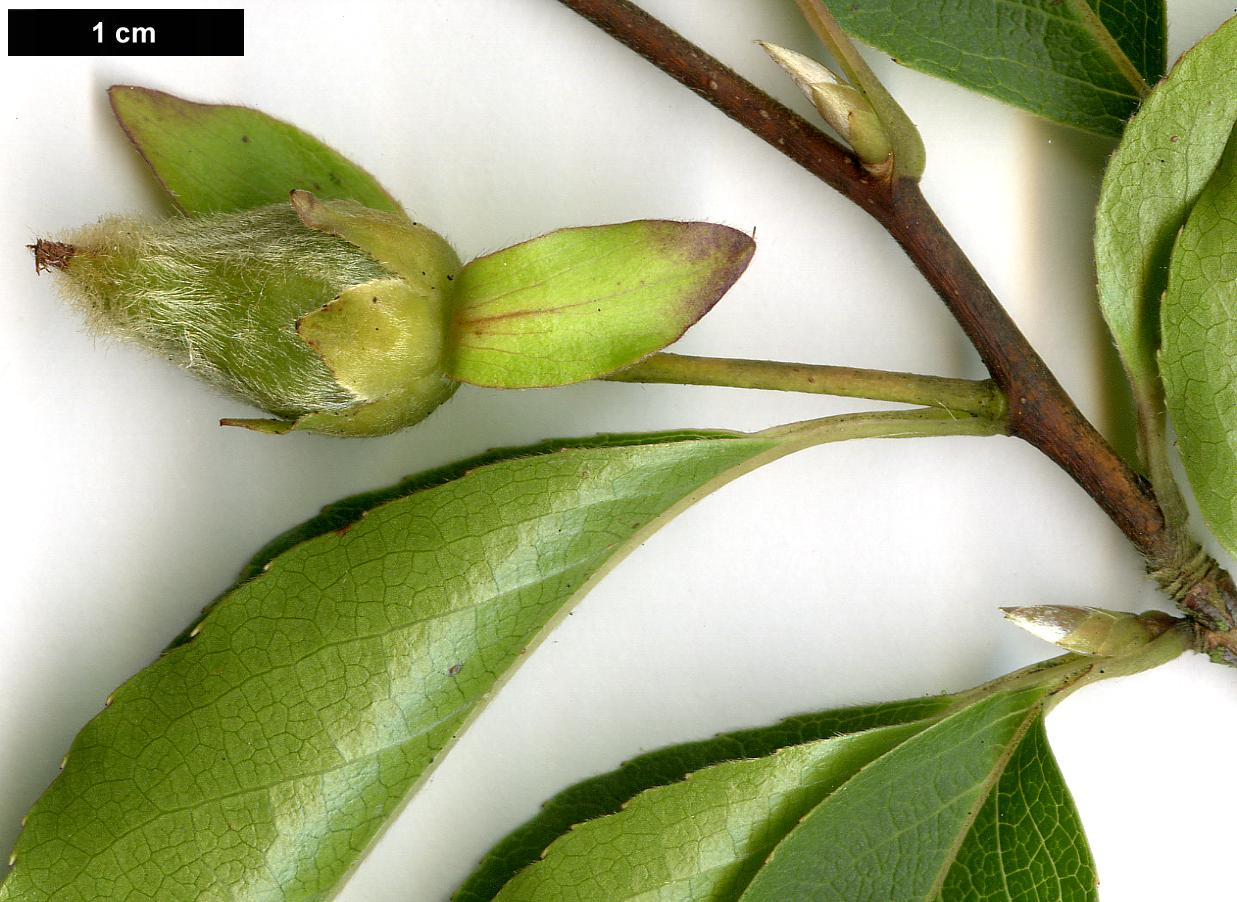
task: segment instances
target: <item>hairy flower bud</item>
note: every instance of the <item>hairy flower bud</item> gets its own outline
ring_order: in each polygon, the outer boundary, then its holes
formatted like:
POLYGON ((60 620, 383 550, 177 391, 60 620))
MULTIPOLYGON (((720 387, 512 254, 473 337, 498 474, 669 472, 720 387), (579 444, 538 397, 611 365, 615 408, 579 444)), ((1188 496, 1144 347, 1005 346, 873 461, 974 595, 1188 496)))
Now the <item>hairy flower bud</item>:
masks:
POLYGON ((150 223, 113 217, 56 241, 40 241, 34 246, 37 267, 62 271, 67 294, 77 302, 97 331, 139 343, 280 419, 223 421, 271 432, 299 429, 349 436, 386 434, 421 420, 452 394, 457 384, 443 374, 450 283, 461 264, 443 238, 399 215, 370 210, 350 201, 323 201, 298 190, 291 202, 243 211, 150 223))

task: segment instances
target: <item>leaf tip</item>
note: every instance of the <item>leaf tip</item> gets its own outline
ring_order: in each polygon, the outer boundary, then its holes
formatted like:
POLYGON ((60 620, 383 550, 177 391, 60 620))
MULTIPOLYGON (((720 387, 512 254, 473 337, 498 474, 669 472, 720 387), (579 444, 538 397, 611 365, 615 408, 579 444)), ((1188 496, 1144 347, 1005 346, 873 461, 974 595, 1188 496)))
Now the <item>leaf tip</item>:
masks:
POLYGON ((737 269, 736 278, 747 266, 755 252, 756 246, 754 238, 747 233, 729 226, 707 222, 698 221, 678 224, 683 230, 677 241, 681 257, 689 262, 714 261, 723 269, 737 269))
POLYGON ((107 90, 109 101, 115 116, 125 130, 129 134, 129 124, 126 120, 145 107, 163 106, 180 110, 200 105, 160 90, 139 85, 121 84, 112 84, 107 90))
POLYGON ((700 222, 688 224, 691 236, 686 249, 688 259, 695 260, 705 258, 719 258, 718 279, 714 286, 718 293, 718 298, 728 290, 746 270, 754 256, 756 249, 756 243, 753 236, 732 227, 718 224, 700 222))

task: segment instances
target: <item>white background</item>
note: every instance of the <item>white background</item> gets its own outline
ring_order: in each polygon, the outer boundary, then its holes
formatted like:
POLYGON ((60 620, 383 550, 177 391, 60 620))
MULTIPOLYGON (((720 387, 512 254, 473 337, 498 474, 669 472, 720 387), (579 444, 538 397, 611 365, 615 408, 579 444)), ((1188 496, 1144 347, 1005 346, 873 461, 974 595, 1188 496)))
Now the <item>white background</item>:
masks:
MULTIPOLYGON (((0 447, 5 513, 0 531, 0 847, 12 847, 22 815, 52 777, 74 734, 119 683, 149 662, 265 541, 338 497, 488 448, 551 436, 691 426, 753 428, 880 404, 721 389, 595 384, 514 394, 468 388, 418 429, 377 441, 265 436, 217 427, 219 417, 253 414, 141 352, 91 338, 32 265, 26 242, 113 212, 160 212, 160 196, 111 118, 103 90, 111 83, 142 83, 203 101, 247 103, 303 126, 371 169, 417 218, 447 235, 465 259, 558 227, 651 217, 709 219, 757 233, 758 254, 744 279, 676 348, 685 352, 845 364, 979 378, 979 362, 935 296, 878 226, 822 184, 552 0, 423 0, 405 1, 251 3, 243 58, 6 58, 3 69, 0 370, 7 436, 0 447)), ((339 898, 350 900, 444 900, 486 849, 556 790, 645 750, 810 709, 962 689, 1053 652, 1002 621, 997 605, 1071 602, 1134 610, 1160 604, 1135 554, 1089 499, 1031 447, 1010 438, 869 442, 812 449, 745 477, 681 516, 624 562, 526 664, 380 841, 339 898)), ((922 130, 930 157, 923 190, 1085 411, 1107 429, 1118 400, 1105 387, 1116 367, 1095 311, 1089 239, 1100 167, 1111 146, 870 56, 922 130)), ((1084 690, 1052 714, 1049 733, 1090 834, 1106 901, 1214 899, 1230 879, 1237 674, 1192 655, 1149 674, 1084 690)), ((799 111, 808 107, 752 42, 758 37, 810 52, 817 46, 787 0, 646 0, 646 6, 799 111)), ((1227 0, 1170 1, 1172 58, 1233 12, 1227 0)))

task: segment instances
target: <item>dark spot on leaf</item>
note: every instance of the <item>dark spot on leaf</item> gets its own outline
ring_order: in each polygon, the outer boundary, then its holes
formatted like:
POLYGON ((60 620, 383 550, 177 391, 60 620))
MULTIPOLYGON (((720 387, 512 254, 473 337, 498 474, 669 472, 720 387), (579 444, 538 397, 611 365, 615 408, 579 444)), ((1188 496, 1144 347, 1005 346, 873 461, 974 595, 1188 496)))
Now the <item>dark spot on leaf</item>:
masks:
POLYGON ((241 142, 246 144, 250 143, 251 138, 247 135, 241 135, 241 142))
POLYGON ((458 663, 451 666, 448 670, 448 675, 453 677, 458 675, 462 671, 463 665, 462 663, 458 663))
POLYGON ((320 183, 315 181, 315 182, 311 183, 314 190, 317 191, 321 191, 322 187, 320 183))
POLYGON ((336 185, 342 185, 342 181, 336 172, 330 172, 328 176, 331 182, 336 185))
POLYGON ((453 275, 449 275, 449 273, 446 277, 448 281, 453 281, 453 275))

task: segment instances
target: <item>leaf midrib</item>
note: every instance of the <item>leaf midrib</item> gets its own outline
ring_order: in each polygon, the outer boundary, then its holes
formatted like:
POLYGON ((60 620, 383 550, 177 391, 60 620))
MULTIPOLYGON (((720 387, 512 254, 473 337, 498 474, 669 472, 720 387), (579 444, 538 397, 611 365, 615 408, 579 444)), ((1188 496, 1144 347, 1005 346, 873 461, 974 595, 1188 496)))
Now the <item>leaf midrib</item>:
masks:
POLYGON ((1097 11, 1092 8, 1086 0, 1067 0, 1077 15, 1080 22, 1112 62, 1119 73, 1134 89, 1137 97, 1141 99, 1149 93, 1150 86, 1100 18, 1097 11))
MULTIPOLYGON (((924 725, 905 740, 896 744, 885 752, 875 757, 863 765, 825 796, 775 843, 773 848, 765 857, 764 865, 768 864, 781 845, 811 813, 827 803, 867 771, 900 749, 906 742, 958 712, 954 710, 947 709, 936 715, 908 722, 900 726, 924 725)), ((742 902, 751 885, 761 873, 763 866, 754 871, 743 884, 735 886, 737 902, 742 902)), ((872 729, 884 729, 884 726, 872 729)))
MULTIPOLYGON (((958 831, 957 839, 943 860, 942 867, 923 902, 942 902, 940 895, 945 881, 966 838, 1013 755, 1038 717, 1043 717, 1044 704, 1042 700, 1030 706, 1006 748, 985 777, 980 794, 962 829, 958 831)), ((863 774, 897 752, 909 738, 866 763, 813 807, 812 812, 827 804, 863 774)), ((948 710, 935 717, 925 718, 911 723, 925 723, 923 729, 927 729, 966 709, 963 702, 953 710, 948 710)), ((742 902, 763 868, 757 868, 742 886, 736 886, 736 901, 742 902)), ((779 848, 796 829, 797 825, 779 839, 765 859, 766 866, 779 848)), ((799 824, 809 816, 810 811, 799 824)), ((915 736, 922 734, 921 729, 915 736)))
MULTIPOLYGON (((435 772, 437 767, 515 674, 591 589, 648 538, 692 504, 749 472, 799 449, 793 442, 772 442, 768 446, 703 483, 622 540, 602 566, 565 598, 557 611, 549 617, 528 641, 520 658, 496 678, 486 694, 472 702, 463 720, 430 762, 410 785, 339 878, 321 897, 325 900, 334 899, 398 816, 435 772)), ((756 434, 749 435, 740 434, 737 440, 752 439, 756 434)))
MULTIPOLYGON (((973 828, 974 824, 1007 767, 1014 753, 1019 747, 1037 718, 1042 717, 1044 703, 1040 701, 1029 708, 1021 723, 983 781, 981 791, 972 809, 959 830, 951 848, 943 858, 941 867, 926 897, 930 900, 940 900, 944 884, 957 859, 960 849, 973 828)), ((1004 868, 1001 874, 1004 880, 1004 868)))

